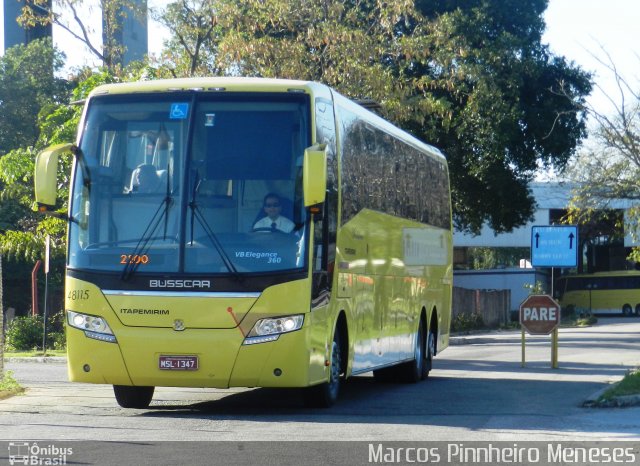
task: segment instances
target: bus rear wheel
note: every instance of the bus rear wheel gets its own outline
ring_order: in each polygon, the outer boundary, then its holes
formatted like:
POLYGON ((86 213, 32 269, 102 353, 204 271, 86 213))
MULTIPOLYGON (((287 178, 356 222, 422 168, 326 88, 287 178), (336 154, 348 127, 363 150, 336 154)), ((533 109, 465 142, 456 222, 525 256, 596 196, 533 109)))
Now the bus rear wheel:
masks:
POLYGON ((397 368, 400 381, 410 383, 415 383, 427 378, 432 365, 434 339, 430 331, 428 334, 425 329, 424 320, 421 318, 416 338, 416 345, 414 351, 414 360, 401 364, 397 368))
POLYGON ((628 317, 632 315, 632 309, 631 305, 627 304, 625 304, 624 306, 623 304, 622 312, 625 317, 628 317))
POLYGON ((139 386, 128 386, 114 385, 113 387, 116 400, 120 407, 127 408, 144 409, 148 407, 153 397, 155 387, 139 386))

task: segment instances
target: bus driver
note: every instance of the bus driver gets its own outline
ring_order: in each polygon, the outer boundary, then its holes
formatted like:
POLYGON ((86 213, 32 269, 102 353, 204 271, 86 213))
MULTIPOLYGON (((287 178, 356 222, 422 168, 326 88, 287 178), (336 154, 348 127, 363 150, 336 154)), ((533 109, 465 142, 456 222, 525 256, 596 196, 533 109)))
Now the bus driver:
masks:
POLYGON ((265 230, 280 231, 286 233, 293 231, 295 224, 287 218, 281 215, 282 206, 281 204, 280 197, 274 193, 269 193, 264 198, 263 205, 263 209, 266 216, 256 222, 253 226, 253 230, 265 230))

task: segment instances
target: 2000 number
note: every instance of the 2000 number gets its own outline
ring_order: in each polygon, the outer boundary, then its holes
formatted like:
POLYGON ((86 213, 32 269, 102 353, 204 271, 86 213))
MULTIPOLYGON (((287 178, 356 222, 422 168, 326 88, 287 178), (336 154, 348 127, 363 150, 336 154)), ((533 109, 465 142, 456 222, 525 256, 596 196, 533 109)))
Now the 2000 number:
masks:
POLYGON ((121 257, 120 263, 123 264, 145 264, 149 263, 149 257, 146 255, 128 255, 122 254, 121 257))

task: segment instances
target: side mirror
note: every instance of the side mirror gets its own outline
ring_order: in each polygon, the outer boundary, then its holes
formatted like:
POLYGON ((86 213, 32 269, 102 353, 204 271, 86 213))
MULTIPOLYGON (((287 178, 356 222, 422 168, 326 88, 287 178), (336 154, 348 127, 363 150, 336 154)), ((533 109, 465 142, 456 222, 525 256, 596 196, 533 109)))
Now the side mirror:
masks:
POLYGON ((71 150, 72 144, 59 144, 48 148, 37 155, 35 162, 35 171, 34 178, 36 203, 39 211, 53 210, 55 206, 57 197, 57 175, 59 155, 67 151, 71 150))
POLYGON ((303 184, 304 204, 307 208, 324 203, 326 194, 327 176, 327 154, 326 145, 322 144, 317 144, 307 148, 304 153, 303 178, 303 184))

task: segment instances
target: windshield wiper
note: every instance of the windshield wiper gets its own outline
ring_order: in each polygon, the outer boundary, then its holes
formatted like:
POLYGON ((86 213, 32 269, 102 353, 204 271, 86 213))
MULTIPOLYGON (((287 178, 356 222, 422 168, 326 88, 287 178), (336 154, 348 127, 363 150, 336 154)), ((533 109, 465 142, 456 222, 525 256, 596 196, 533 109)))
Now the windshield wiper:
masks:
POLYGON ((189 206, 191 210, 191 244, 193 244, 194 218, 197 219, 220 256, 225 266, 230 273, 237 278, 239 278, 240 274, 224 249, 217 236, 198 207, 196 200, 198 185, 198 176, 196 172, 196 177, 189 206))
MULTIPOLYGON (((167 175, 167 183, 165 197, 160 204, 148 224, 140 238, 132 254, 133 257, 140 256, 147 253, 149 248, 150 243, 156 239, 154 235, 164 219, 164 230, 162 238, 166 240, 168 227, 168 215, 170 207, 174 204, 170 189, 170 177, 167 175)), ((121 275, 121 279, 125 281, 129 280, 136 271, 140 264, 138 261, 131 261, 126 263, 121 275)))

